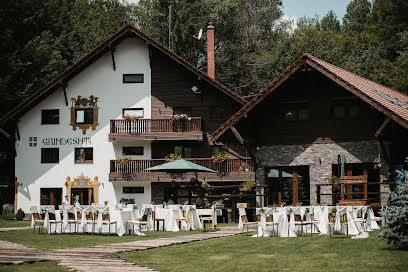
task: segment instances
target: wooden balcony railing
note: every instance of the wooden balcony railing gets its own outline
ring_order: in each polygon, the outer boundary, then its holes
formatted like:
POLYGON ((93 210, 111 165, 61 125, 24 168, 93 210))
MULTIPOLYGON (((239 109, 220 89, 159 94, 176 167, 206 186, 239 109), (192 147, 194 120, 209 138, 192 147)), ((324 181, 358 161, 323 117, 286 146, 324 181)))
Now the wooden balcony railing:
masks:
MULTIPOLYGON (((214 163, 211 158, 189 158, 185 159, 205 167, 215 170, 220 173, 243 172, 254 172, 254 167, 250 159, 245 160, 237 159, 227 159, 221 163, 214 163)), ((150 172, 144 169, 166 163, 165 159, 151 159, 149 160, 132 160, 125 164, 119 164, 117 160, 110 160, 110 173, 143 173, 150 172)))
POLYGON ((201 117, 191 117, 185 120, 177 120, 173 121, 170 119, 141 119, 133 121, 126 121, 122 119, 118 120, 110 120, 110 133, 125 134, 138 134, 160 132, 198 132, 202 131, 201 126, 201 117))

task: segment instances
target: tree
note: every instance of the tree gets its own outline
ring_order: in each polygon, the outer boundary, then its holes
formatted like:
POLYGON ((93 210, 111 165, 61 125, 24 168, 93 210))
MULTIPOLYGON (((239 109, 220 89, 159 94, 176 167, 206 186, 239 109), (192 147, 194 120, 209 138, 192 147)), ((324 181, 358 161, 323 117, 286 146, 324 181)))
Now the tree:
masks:
POLYGON ((350 32, 361 32, 364 30, 364 26, 370 13, 371 9, 371 4, 369 0, 352 0, 347 6, 347 11, 343 18, 343 27, 345 31, 350 32))
POLYGON ((328 31, 339 32, 340 30, 340 23, 337 18, 334 11, 332 10, 330 10, 325 17, 324 16, 320 23, 320 26, 323 31, 328 31))
POLYGON ((381 229, 380 236, 388 240, 388 244, 391 244, 396 247, 402 249, 408 249, 408 183, 400 183, 394 192, 389 193, 389 199, 390 205, 386 211, 381 214, 385 218, 386 226, 388 228, 381 229))

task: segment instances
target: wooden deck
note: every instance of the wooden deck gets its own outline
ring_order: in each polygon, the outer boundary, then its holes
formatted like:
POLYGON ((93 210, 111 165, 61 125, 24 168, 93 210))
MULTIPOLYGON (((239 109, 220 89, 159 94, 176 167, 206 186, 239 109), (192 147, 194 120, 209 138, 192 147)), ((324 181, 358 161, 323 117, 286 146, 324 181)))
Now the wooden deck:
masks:
POLYGON ((16 264, 26 262, 51 261, 57 261, 59 265, 65 266, 72 270, 83 271, 113 272, 118 271, 155 271, 152 269, 126 262, 113 254, 118 252, 142 250, 198 241, 221 237, 232 236, 241 232, 234 226, 232 227, 225 227, 216 232, 209 232, 191 235, 162 238, 150 240, 141 240, 129 242, 108 244, 85 248, 63 249, 51 251, 43 251, 36 249, 26 247, 22 245, 5 241, 0 241, 0 263, 7 264, 16 264))

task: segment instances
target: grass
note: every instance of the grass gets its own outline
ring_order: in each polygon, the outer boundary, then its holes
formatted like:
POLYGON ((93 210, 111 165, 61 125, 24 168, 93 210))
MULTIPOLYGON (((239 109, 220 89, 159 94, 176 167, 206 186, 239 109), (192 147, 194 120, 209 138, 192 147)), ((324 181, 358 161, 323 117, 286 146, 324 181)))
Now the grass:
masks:
POLYGON ((408 251, 391 250, 384 241, 377 237, 377 232, 371 232, 369 239, 360 239, 330 238, 326 236, 321 236, 290 238, 279 238, 275 237, 263 238, 253 238, 247 235, 239 235, 186 244, 141 251, 119 253, 118 256, 125 260, 164 272, 169 271, 264 271, 407 271, 408 263, 408 251))
POLYGON ((0 232, 0 240, 5 240, 16 243, 22 244, 28 247, 36 248, 44 250, 48 250, 72 248, 87 247, 105 244, 127 242, 131 241, 153 239, 183 235, 190 235, 198 233, 198 231, 186 231, 172 232, 152 231, 148 233, 148 236, 141 236, 125 235, 120 237, 118 236, 99 235, 83 234, 76 235, 74 234, 45 234, 47 233, 39 234, 38 232, 34 233, 32 229, 26 230, 0 232))
POLYGON ((36 272, 45 272, 43 271, 52 272, 66 272, 70 271, 66 268, 62 266, 57 265, 57 263, 52 261, 49 261, 45 262, 39 262, 31 264, 26 263, 22 264, 4 265, 0 265, 0 271, 3 272, 18 272, 22 271, 27 272, 25 271, 36 272))
POLYGON ((29 226, 31 225, 31 221, 26 221, 8 220, 4 220, 4 219, 0 217, 0 228, 17 227, 24 227, 29 226))

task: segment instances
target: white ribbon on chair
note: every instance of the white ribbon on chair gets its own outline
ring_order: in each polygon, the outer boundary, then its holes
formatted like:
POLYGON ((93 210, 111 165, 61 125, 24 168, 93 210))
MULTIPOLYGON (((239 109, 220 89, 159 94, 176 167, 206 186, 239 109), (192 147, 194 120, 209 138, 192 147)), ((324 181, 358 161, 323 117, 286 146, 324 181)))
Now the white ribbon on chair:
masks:
POLYGON ((49 215, 50 212, 54 212, 55 210, 55 206, 51 205, 42 205, 40 206, 42 213, 45 213, 44 222, 44 228, 48 229, 49 227, 50 222, 49 215))
POLYGON ((245 215, 246 215, 246 213, 245 208, 240 208, 238 209, 239 211, 239 220, 238 229, 242 231, 241 232, 243 231, 243 227, 242 216, 245 215))

